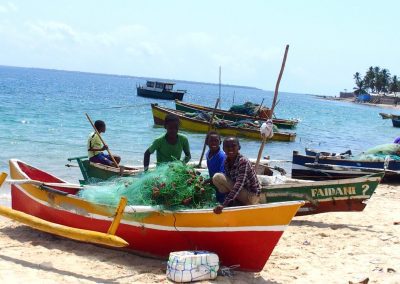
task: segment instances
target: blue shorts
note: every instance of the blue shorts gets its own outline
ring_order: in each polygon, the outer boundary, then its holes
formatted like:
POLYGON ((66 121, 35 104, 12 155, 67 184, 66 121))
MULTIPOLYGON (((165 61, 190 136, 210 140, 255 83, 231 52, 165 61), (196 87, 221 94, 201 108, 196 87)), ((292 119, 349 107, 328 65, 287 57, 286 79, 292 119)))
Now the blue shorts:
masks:
POLYGON ((110 155, 104 154, 105 153, 100 153, 94 156, 89 159, 90 162, 98 163, 110 166, 114 165, 111 159, 110 155))

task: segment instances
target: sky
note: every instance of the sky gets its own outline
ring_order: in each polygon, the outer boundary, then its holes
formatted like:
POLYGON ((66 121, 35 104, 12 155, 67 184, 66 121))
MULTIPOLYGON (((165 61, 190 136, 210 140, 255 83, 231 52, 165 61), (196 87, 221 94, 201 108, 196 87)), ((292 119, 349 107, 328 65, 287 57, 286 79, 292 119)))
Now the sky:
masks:
POLYGON ((58 0, 14 1, 0 0, 0 65, 43 68, 124 75, 215 83, 219 82, 219 65, 222 71, 221 79, 223 84, 241 85, 273 90, 281 67, 285 46, 290 46, 285 68, 279 90, 288 92, 327 95, 338 95, 341 90, 351 90, 354 86, 353 74, 358 71, 363 75, 370 65, 389 69, 392 75, 400 75, 400 1, 339 0, 333 1, 294 1, 175 0, 164 1, 148 0, 130 0, 96 1, 58 0))

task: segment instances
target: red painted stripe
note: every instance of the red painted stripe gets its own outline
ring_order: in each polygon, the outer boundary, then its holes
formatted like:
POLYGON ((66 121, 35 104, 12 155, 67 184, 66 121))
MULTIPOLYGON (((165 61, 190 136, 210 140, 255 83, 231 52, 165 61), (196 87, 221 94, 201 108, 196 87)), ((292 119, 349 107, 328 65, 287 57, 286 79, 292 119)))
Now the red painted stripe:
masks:
MULTIPOLYGON (((125 224, 121 224, 117 231, 117 235, 123 238, 130 244, 127 249, 132 250, 139 253, 163 258, 167 258, 170 252, 174 251, 189 250, 205 250, 217 253, 220 259, 222 265, 226 266, 239 264, 241 270, 257 272, 262 270, 269 257, 283 232, 279 231, 275 232, 267 231, 225 232, 191 232, 167 231, 137 227, 125 224)), ((103 232, 107 232, 111 222, 87 217, 69 212, 64 211, 43 205, 30 198, 13 185, 12 188, 12 208, 48 221, 72 227, 103 232)))
POLYGON ((307 203, 307 204, 301 208, 309 208, 311 211, 303 211, 300 209, 295 216, 299 216, 313 214, 329 212, 363 211, 366 206, 366 203, 364 203, 365 199, 362 199, 357 199, 337 200, 333 201, 319 202, 317 206, 313 206, 307 203))

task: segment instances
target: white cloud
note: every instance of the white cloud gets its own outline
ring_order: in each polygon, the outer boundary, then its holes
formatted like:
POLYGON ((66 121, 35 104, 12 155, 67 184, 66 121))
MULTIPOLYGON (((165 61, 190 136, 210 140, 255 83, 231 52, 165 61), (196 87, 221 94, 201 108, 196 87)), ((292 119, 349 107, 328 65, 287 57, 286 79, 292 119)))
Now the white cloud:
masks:
POLYGON ((0 13, 4 13, 15 12, 18 10, 16 5, 12 3, 8 2, 4 4, 1 4, 0 7, 0 13))

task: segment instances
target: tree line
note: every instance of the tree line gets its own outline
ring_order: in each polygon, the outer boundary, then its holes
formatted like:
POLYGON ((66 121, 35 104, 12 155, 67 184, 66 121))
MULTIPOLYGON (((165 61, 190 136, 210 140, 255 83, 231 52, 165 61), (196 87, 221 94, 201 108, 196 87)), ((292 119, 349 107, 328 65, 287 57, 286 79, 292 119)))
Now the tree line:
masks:
POLYGON ((389 93, 396 93, 400 91, 400 82, 397 77, 397 75, 393 75, 392 78, 389 70, 385 68, 381 68, 377 66, 373 67, 371 65, 365 74, 363 78, 359 72, 355 72, 354 77, 356 87, 354 87, 354 94, 374 93, 381 94, 385 95, 389 93))

